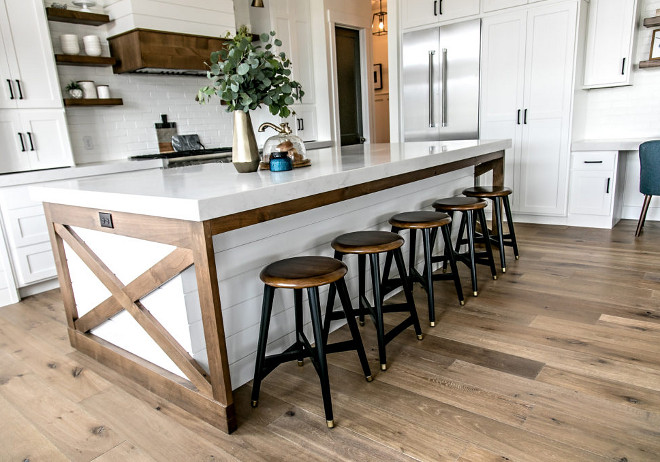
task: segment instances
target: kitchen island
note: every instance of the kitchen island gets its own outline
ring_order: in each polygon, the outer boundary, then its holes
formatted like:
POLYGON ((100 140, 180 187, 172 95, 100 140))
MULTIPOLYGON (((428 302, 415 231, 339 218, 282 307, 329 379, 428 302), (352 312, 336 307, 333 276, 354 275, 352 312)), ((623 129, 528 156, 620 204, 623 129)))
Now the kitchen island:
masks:
MULTIPOLYGON (((67 181, 32 189, 32 198, 43 201, 65 309, 70 342, 75 348, 221 429, 230 432, 236 428, 232 390, 250 380, 253 371, 262 291, 258 275, 263 265, 278 259, 301 254, 331 255, 330 240, 340 233, 353 230, 389 228, 386 221, 393 213, 429 207, 435 198, 459 193, 479 176, 492 171, 492 183, 502 184, 504 151, 511 146, 510 140, 474 140, 367 145, 317 150, 309 154, 313 166, 287 172, 238 174, 230 164, 210 164, 67 181)), ((282 292, 276 299, 268 351, 281 351, 293 343, 292 299, 282 292)), ((357 273, 349 264, 349 276, 357 273)), ((352 279, 348 289, 354 294, 352 279)))

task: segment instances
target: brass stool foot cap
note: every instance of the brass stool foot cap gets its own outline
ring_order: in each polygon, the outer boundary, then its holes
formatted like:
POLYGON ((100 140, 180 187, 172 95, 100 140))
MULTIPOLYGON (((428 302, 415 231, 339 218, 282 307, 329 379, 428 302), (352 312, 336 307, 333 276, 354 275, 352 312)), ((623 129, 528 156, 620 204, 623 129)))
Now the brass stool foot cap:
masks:
POLYGON ((473 294, 473 296, 477 297, 478 296, 478 292, 476 291, 474 291, 473 294))
POLYGON ((504 266, 502 269, 502 273, 506 273, 506 269, 504 266))
POLYGON ((387 369, 387 364, 385 363, 386 364, 381 364, 380 367, 382 371, 386 371, 387 369))
POLYGON ((372 382, 374 380, 373 376, 369 375, 370 376, 365 377, 366 381, 368 382, 372 382))
POLYGON ((423 340, 424 337, 423 334, 419 334, 421 335, 417 335, 417 339, 419 340, 423 340))
POLYGON ((327 420, 326 423, 327 423, 327 427, 329 428, 333 428, 335 427, 335 423, 334 420, 327 420))
POLYGON ((518 260, 519 260, 519 256, 515 256, 515 259, 518 260))
POLYGON ((298 366, 301 367, 304 365, 304 361, 300 360, 298 361, 297 362, 298 366))
POLYGON ((464 300, 460 300, 460 305, 463 306, 465 305, 465 301, 464 300))
POLYGON ((365 322, 363 321, 359 321, 359 325, 362 326, 366 325, 365 324, 365 322))
POLYGON ((497 280, 497 276, 495 275, 493 275, 493 280, 497 280))
POLYGON ((251 405, 254 409, 255 408, 258 406, 258 402, 257 400, 253 400, 252 402, 251 400, 251 405))
POLYGON ((435 321, 432 321, 428 324, 430 324, 430 327, 435 327, 436 324, 435 321))

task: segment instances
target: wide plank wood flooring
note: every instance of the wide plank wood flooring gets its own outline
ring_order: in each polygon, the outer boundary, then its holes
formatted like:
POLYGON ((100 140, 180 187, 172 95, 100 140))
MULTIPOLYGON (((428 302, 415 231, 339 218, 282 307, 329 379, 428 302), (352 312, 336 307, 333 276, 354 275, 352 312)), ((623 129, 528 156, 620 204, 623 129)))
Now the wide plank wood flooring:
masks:
MULTIPOLYGON (((492 281, 486 267, 479 267, 480 297, 467 296, 465 307, 459 307, 450 281, 436 283, 437 326, 429 328, 425 295, 417 286, 415 293, 425 338, 418 342, 411 328, 388 345, 388 371, 379 373, 374 329, 369 320, 361 330, 375 379, 371 384, 363 379, 355 352, 329 355, 332 394, 337 428, 326 429, 318 379, 309 361, 300 369, 294 362, 280 367, 264 380, 258 409, 249 408, 250 383, 234 392, 240 428, 229 436, 125 379, 69 347, 59 291, 50 291, 0 309, 0 461, 200 461, 351 460, 498 461, 660 461, 660 223, 648 222, 642 237, 634 239, 635 222, 623 221, 613 231, 518 224, 521 259, 516 262, 508 249, 508 271, 492 281)), ((464 291, 470 294, 468 272, 461 269, 464 291)), ((331 341, 348 337, 345 327, 331 335, 331 341)), ((394 313, 385 319, 391 327, 401 318, 394 313)))

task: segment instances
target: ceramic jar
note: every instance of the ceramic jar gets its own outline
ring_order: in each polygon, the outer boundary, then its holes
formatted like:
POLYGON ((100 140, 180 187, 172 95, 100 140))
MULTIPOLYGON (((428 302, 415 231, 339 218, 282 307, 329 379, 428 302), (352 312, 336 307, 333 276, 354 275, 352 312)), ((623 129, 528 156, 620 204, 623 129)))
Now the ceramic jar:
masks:
POLYGON ((98 36, 94 35, 88 35, 83 37, 83 41, 85 52, 88 56, 100 56, 102 52, 101 47, 100 40, 98 36))
POLYGON ((78 36, 75 34, 64 34, 60 36, 60 40, 63 53, 69 55, 77 55, 80 53, 80 49, 78 40, 78 36))
POLYGON ((83 99, 94 99, 98 98, 96 89, 94 81, 78 81, 77 83, 80 85, 83 91, 83 99))

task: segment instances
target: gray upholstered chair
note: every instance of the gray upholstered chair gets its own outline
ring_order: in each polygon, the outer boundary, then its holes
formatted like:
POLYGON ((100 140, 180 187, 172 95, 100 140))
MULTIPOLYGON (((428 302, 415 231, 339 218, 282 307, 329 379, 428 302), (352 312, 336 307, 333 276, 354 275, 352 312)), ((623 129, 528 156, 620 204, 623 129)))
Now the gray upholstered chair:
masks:
POLYGON ((641 144, 639 149, 640 163, 640 192, 645 195, 644 201, 635 236, 639 236, 644 225, 649 205, 653 195, 660 195, 660 140, 653 140, 641 144))

